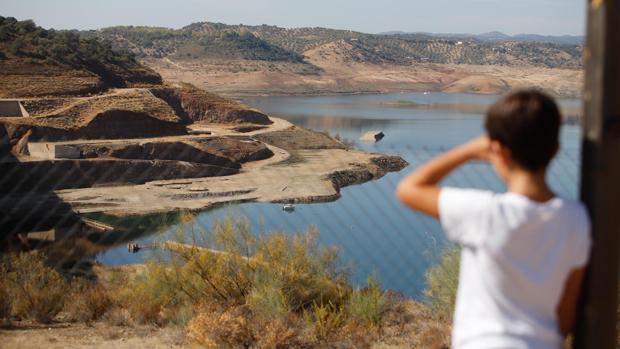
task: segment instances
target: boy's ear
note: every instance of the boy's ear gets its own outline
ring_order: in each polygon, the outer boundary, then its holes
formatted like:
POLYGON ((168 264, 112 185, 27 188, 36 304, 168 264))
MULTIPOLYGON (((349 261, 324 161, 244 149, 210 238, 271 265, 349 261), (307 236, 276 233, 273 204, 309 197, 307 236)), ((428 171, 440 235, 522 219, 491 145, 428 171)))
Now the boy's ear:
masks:
POLYGON ((511 159, 511 151, 506 147, 498 141, 492 140, 490 146, 491 152, 497 155, 505 163, 510 163, 511 159))

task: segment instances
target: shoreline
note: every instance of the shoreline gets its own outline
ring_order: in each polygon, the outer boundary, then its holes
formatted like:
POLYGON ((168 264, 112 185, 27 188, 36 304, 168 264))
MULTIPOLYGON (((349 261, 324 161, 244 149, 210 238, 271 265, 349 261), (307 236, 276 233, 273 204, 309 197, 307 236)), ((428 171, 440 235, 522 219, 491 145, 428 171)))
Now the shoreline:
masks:
POLYGON ((409 164, 399 157, 351 149, 324 135, 302 129, 285 120, 272 117, 274 126, 252 132, 251 136, 266 144, 274 155, 265 159, 244 163, 238 173, 224 176, 159 180, 133 185, 124 185, 56 190, 56 194, 81 214, 101 213, 117 216, 137 216, 155 213, 166 213, 180 211, 201 211, 232 202, 308 203, 336 201, 340 196, 340 189, 346 186, 365 182, 379 178, 390 172, 403 169, 409 164))
MULTIPOLYGON (((393 90, 387 91, 383 90, 369 91, 322 91, 314 92, 310 91, 306 92, 273 92, 253 93, 249 92, 245 93, 240 93, 234 92, 230 93, 223 91, 219 92, 221 95, 238 100, 242 100, 246 98, 275 97, 323 97, 346 96, 371 95, 412 94, 428 92, 432 94, 434 93, 451 94, 465 94, 489 96, 502 96, 507 92, 453 92, 437 90, 404 89, 402 90, 393 90)), ((580 94, 554 95, 552 96, 556 99, 561 100, 582 99, 584 95, 580 94)))

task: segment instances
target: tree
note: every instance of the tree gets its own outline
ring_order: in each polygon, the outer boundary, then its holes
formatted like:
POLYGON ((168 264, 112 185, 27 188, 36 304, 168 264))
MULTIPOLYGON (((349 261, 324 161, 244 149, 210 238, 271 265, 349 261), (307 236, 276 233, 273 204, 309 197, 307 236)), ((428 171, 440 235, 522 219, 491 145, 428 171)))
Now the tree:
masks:
POLYGON ((11 45, 11 52, 16 55, 17 55, 21 54, 21 50, 25 47, 25 43, 23 38, 19 37, 15 39, 11 45))

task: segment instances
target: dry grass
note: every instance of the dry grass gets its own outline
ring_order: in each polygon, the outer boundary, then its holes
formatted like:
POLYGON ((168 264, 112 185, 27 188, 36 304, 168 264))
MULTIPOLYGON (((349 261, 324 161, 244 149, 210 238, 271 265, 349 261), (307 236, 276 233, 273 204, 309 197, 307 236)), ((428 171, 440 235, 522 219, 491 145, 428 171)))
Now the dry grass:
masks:
POLYGON ((458 286, 460 258, 460 250, 455 248, 449 248, 442 253, 440 263, 429 271, 426 276, 427 285, 426 294, 427 300, 435 313, 447 319, 451 319, 454 311, 458 286))
POLYGON ((67 313, 69 320, 77 322, 89 323, 102 318, 112 308, 113 304, 109 291, 106 286, 89 281, 83 280, 77 280, 71 283, 71 290, 68 296, 64 309, 67 313))
POLYGON ((242 307, 233 307, 220 313, 209 312, 200 314, 193 320, 189 324, 187 330, 187 336, 189 340, 206 348, 229 348, 248 347, 256 340, 250 327, 249 315, 246 308, 242 307))
POLYGON ((0 319, 9 319, 11 311, 12 299, 9 294, 8 273, 4 265, 0 264, 0 319))

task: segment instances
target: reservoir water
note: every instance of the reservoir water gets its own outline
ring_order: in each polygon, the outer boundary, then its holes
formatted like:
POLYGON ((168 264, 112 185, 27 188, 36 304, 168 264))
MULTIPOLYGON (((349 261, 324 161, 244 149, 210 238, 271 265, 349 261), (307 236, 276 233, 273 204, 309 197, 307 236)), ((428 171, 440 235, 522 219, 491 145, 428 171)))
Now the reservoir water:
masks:
MULTIPOLYGON (((248 203, 227 206, 199 213, 192 222, 179 222, 172 219, 170 224, 162 224, 149 235, 138 238, 135 242, 142 244, 160 240, 173 239, 178 231, 209 230, 216 219, 229 215, 247 217, 255 232, 283 231, 289 233, 301 232, 313 225, 319 229, 321 244, 339 247, 344 262, 352 267, 351 281, 363 287, 368 276, 375 275, 384 287, 417 299, 422 298, 425 285, 425 272, 436 263, 441 251, 447 244, 438 222, 406 209, 394 198, 394 191, 399 181, 415 167, 439 152, 459 144, 483 132, 483 110, 499 97, 483 95, 430 93, 411 93, 407 94, 363 95, 316 97, 258 97, 244 99, 245 103, 274 116, 286 119, 299 126, 330 133, 343 139, 355 141, 355 147, 368 151, 401 156, 411 164, 399 173, 391 173, 380 179, 363 184, 344 188, 340 199, 334 202, 298 205, 293 213, 285 212, 280 204, 248 203), (382 130, 386 137, 378 143, 363 143, 357 139, 369 130, 382 130)), ((565 124, 562 129, 562 148, 549 173, 549 180, 555 192, 571 199, 577 196, 580 149, 580 128, 573 124, 565 124)), ((505 189, 488 164, 474 163, 456 172, 445 181, 447 185, 476 187, 500 191, 505 189)), ((145 253, 129 254, 124 244, 97 256, 98 261, 110 265, 141 262, 150 255, 145 253)), ((562 107, 572 110, 579 108, 580 100, 560 100, 562 107)))

